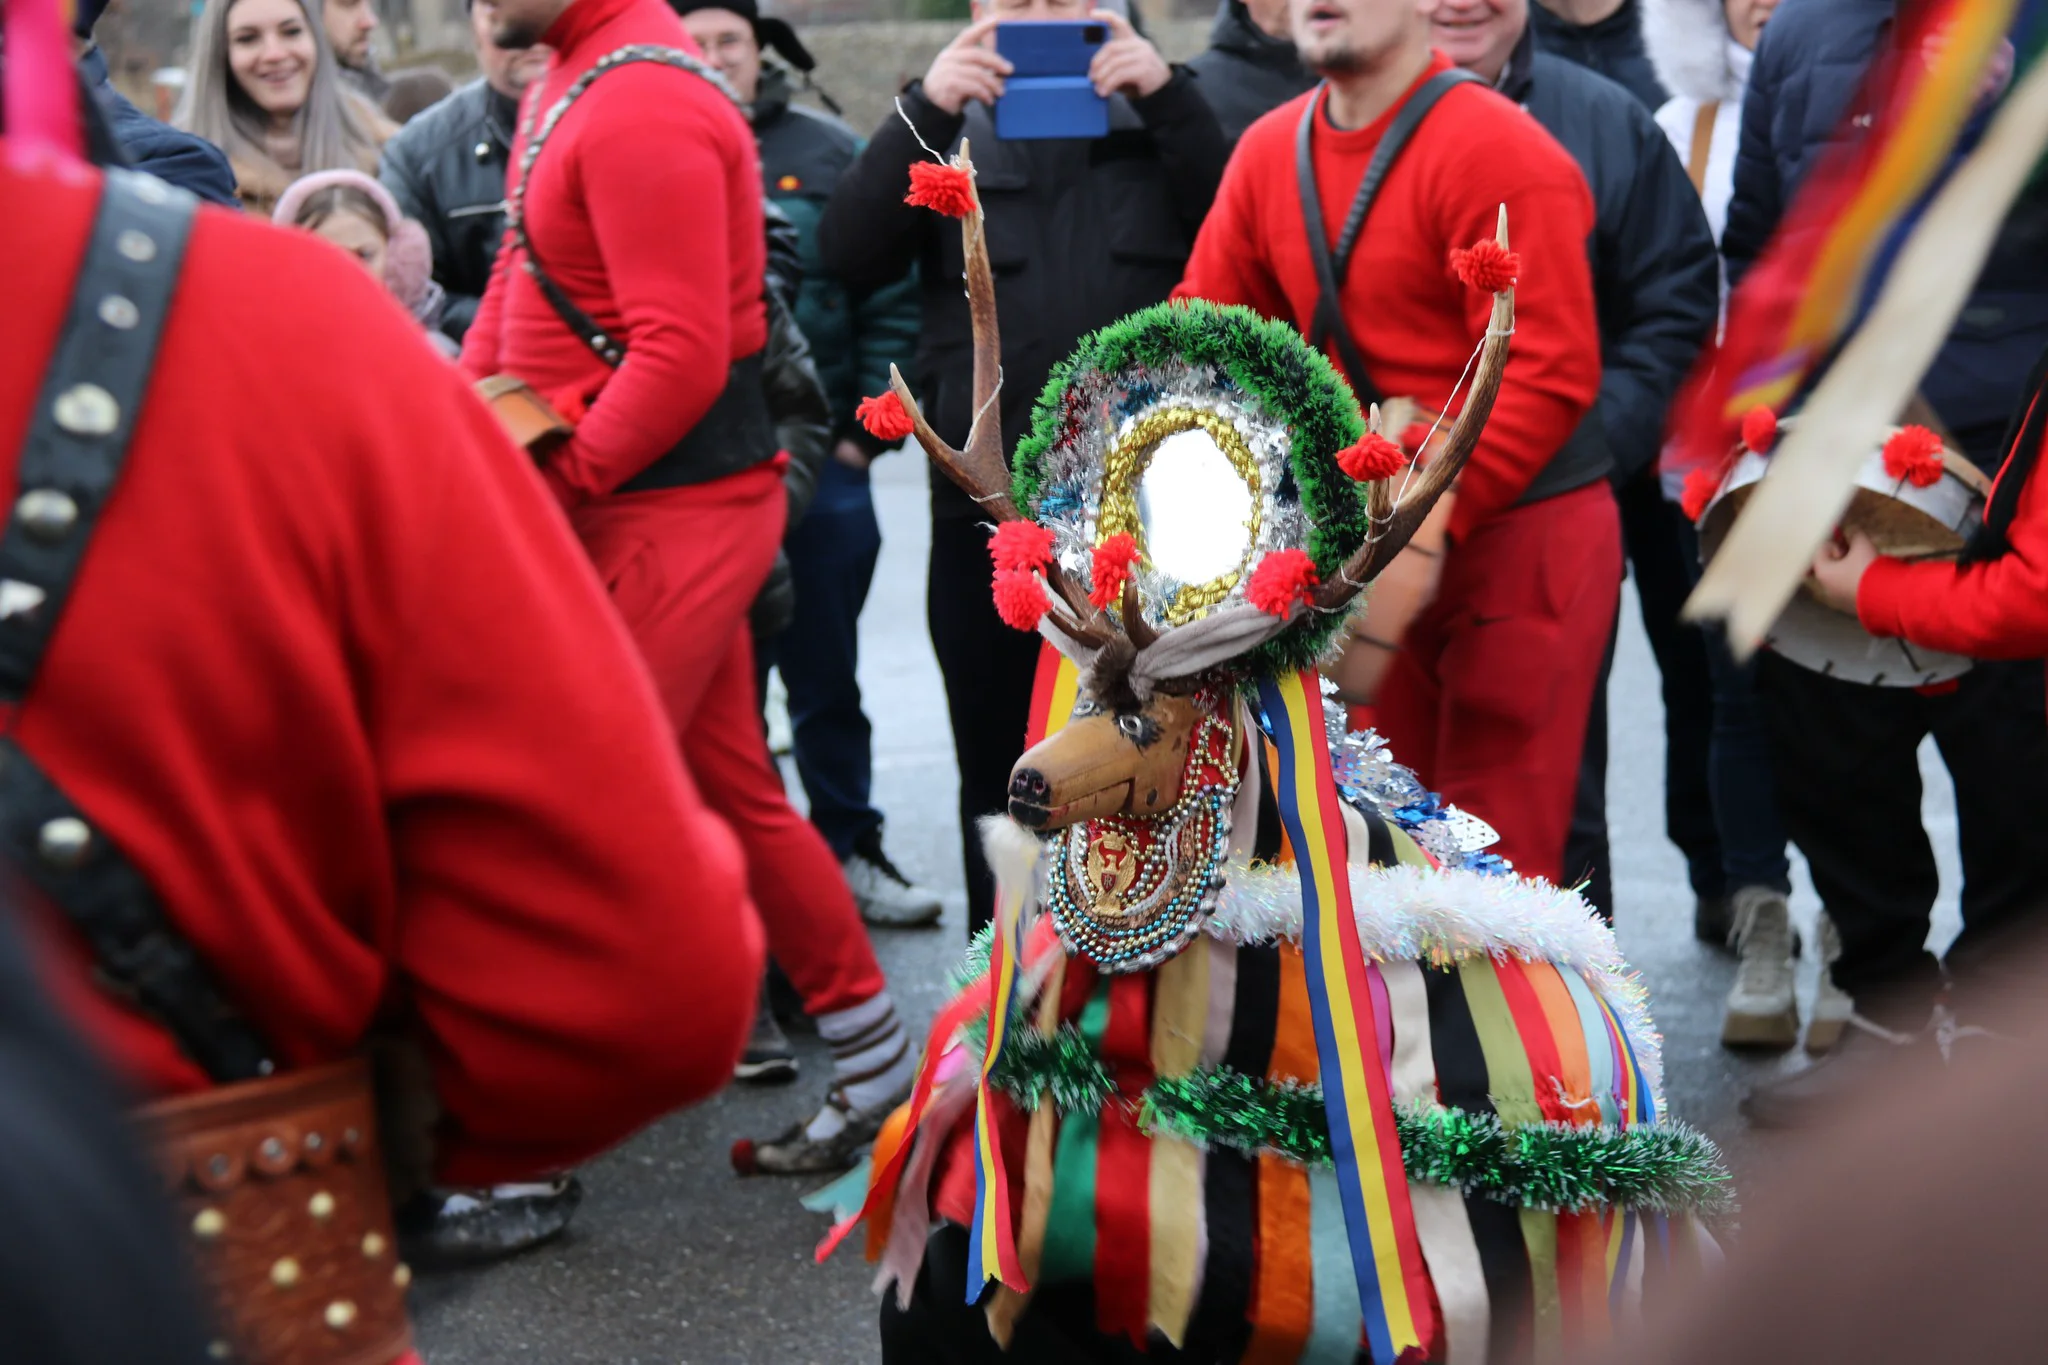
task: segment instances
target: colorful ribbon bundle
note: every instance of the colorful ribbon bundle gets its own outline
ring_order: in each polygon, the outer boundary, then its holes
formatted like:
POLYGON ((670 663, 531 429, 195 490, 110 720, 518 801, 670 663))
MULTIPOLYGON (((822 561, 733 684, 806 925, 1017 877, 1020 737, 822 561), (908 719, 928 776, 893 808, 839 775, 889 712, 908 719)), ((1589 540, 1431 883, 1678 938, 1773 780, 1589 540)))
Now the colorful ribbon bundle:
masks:
POLYGON ((1276 791, 1283 825, 1296 854, 1303 900, 1303 945, 1317 1048, 1341 1199, 1368 1344, 1377 1365, 1392 1365, 1407 1348, 1427 1346, 1434 1333, 1434 1303, 1413 1216, 1389 1090, 1391 1039, 1381 1024, 1351 905, 1347 841, 1340 801, 1331 776, 1318 679, 1307 671, 1261 680, 1258 694, 1278 760, 1276 791))
POLYGON ((1977 102, 1981 75, 2014 21, 2017 0, 1933 0, 1902 8, 1889 58, 1879 58, 1856 107, 1865 130, 1825 157, 1800 191, 1771 245, 1733 295, 1721 348, 1704 355, 1677 408, 1676 442, 1666 456, 1667 469, 1680 474, 1718 468, 1736 443, 1743 415, 1756 406, 1779 410, 1797 394, 1857 318, 1862 302, 1881 281, 1876 277, 1896 232, 1939 179, 1977 102))

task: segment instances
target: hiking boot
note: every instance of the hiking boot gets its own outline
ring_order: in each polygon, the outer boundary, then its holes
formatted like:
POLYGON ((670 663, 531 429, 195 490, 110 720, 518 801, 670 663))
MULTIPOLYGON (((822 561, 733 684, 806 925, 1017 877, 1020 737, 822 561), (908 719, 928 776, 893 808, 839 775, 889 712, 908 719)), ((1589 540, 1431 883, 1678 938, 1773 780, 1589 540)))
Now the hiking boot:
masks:
POLYGON ((939 921, 943 906, 938 893, 911 883, 883 853, 878 838, 862 842, 842 863, 842 869, 863 920, 872 926, 898 928, 929 926, 939 921))
POLYGON ((1904 1033, 1894 1032, 1860 1016, 1852 1015, 1836 1049, 1803 1070, 1753 1087, 1740 1103, 1741 1112, 1757 1127, 1775 1129, 1808 1128, 1831 1117, 1841 1106, 1903 1057, 1907 1049, 1917 1045, 1929 1036, 1926 1032, 1904 1033))
POLYGON ((852 1168, 871 1144, 890 1113, 909 1097, 911 1087, 907 1085, 888 1101, 865 1111, 852 1106, 840 1090, 833 1090, 818 1113, 808 1121, 797 1123, 774 1138, 760 1142, 744 1138, 734 1143, 729 1156, 739 1175, 834 1173, 852 1168))
POLYGON ((486 1188, 429 1190, 414 1198, 400 1211, 397 1222, 402 1249, 408 1260, 426 1270, 468 1267, 503 1259, 556 1237, 566 1229, 584 1194, 581 1182, 571 1175, 544 1181, 501 1185, 486 1188))
POLYGON ((1830 917, 1824 912, 1819 917, 1819 939, 1821 967, 1812 1016, 1806 1029, 1805 1050, 1813 1055, 1825 1054, 1838 1045, 1854 1013, 1854 1000, 1835 984, 1833 968, 1841 953, 1840 935, 1830 917))
POLYGON ((1730 940, 1740 957, 1737 976, 1727 999, 1721 1041, 1725 1047, 1787 1050, 1799 1040, 1799 1024, 1794 985, 1795 945, 1785 896, 1770 887, 1744 887, 1732 897, 1733 927, 1730 940))
POLYGON ((1697 896, 1694 919, 1694 932, 1697 940, 1719 949, 1727 949, 1732 931, 1731 898, 1725 896, 1697 896))
POLYGON ((787 1084, 798 1076, 798 1062, 792 1046, 775 1018, 764 990, 753 1028, 744 1051, 734 1070, 735 1079, 752 1084, 787 1084))

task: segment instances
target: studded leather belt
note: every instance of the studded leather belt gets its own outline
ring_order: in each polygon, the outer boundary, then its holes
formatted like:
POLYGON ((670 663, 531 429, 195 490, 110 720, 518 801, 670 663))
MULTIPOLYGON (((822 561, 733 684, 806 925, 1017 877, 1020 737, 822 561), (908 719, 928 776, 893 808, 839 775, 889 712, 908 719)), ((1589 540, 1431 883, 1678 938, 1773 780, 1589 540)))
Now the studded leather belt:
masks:
POLYGON ((214 1359, 260 1365, 393 1365, 411 1350, 404 1299, 411 1272, 398 1258, 376 1125, 370 1066, 359 1058, 158 1101, 138 1112, 143 1132, 168 1177, 222 1333, 210 1348, 214 1359))

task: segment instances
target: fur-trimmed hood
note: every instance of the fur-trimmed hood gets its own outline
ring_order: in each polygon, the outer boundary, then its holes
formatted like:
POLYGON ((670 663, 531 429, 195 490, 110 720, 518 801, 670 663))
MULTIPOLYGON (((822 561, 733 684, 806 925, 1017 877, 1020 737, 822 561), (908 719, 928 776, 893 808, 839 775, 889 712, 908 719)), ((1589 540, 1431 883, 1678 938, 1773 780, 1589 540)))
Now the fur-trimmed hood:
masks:
POLYGON ((1749 54, 1731 41, 1721 0, 1641 0, 1641 22, 1646 51, 1661 83, 1674 96, 1702 103, 1738 99, 1746 79, 1749 54))

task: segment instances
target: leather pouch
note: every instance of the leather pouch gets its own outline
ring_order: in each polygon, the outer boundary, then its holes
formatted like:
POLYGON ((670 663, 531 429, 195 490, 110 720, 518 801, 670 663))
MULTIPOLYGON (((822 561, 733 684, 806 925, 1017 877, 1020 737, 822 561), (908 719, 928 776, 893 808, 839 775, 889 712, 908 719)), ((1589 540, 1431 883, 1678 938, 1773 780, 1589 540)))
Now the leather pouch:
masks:
POLYGON ((411 1350, 404 1295, 411 1273, 398 1259, 377 1128, 370 1065, 360 1058, 156 1101, 137 1112, 143 1134, 168 1177, 198 1271, 209 1292, 224 1337, 212 1347, 214 1358, 258 1365, 392 1365, 411 1350))

